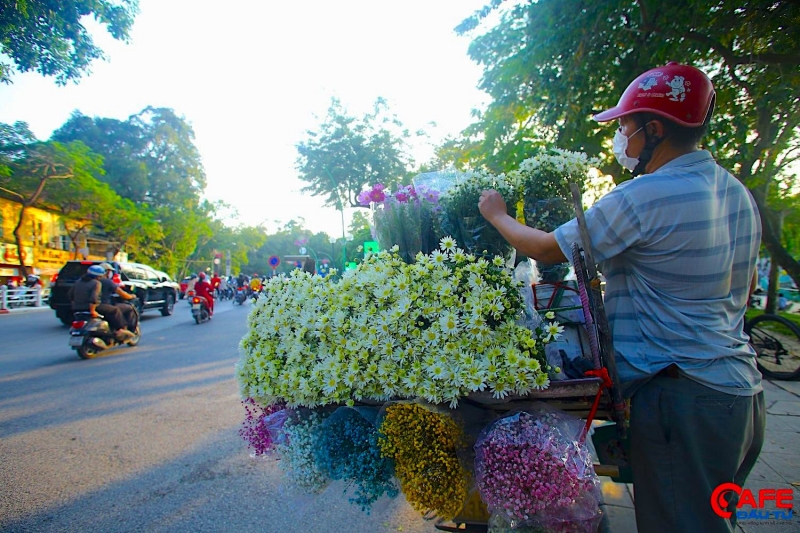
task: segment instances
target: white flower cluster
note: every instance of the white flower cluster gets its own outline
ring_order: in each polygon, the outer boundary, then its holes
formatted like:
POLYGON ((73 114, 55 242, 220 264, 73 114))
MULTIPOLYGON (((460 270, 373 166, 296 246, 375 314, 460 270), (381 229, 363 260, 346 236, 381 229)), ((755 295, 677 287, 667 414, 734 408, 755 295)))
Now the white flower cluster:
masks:
POLYGON ((241 340, 241 357, 236 366, 242 397, 251 397, 263 405, 285 402, 290 406, 314 407, 334 403, 420 397, 432 403, 448 402, 455 407, 459 398, 475 391, 491 390, 497 398, 511 393, 522 394, 549 386, 543 343, 559 335, 558 324, 544 325, 544 331, 533 332, 517 324, 524 306, 517 284, 499 256, 492 261, 470 255, 457 248, 453 239, 445 236, 439 249, 428 255, 418 254, 414 263, 408 265, 396 255, 397 248, 368 256, 360 266, 337 281, 297 271, 290 277, 270 279, 249 318, 249 333, 241 340))
POLYGON ((539 198, 560 197, 569 198, 568 182, 575 182, 582 187, 588 178, 590 169, 600 164, 599 159, 588 157, 584 152, 574 152, 557 148, 552 148, 523 161, 517 170, 509 172, 508 181, 519 191, 523 198, 534 196, 539 198))

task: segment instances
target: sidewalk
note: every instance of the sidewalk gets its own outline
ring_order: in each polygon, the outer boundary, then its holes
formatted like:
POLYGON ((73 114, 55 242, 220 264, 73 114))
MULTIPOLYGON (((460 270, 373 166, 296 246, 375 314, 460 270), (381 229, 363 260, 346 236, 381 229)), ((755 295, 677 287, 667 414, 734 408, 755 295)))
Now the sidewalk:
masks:
POLYGON ((35 307, 23 307, 8 309, 0 309, 0 316, 6 315, 26 313, 32 312, 43 311, 53 311, 50 307, 46 305, 35 307))
MULTIPOLYGON (((759 489, 794 489, 794 506, 792 520, 739 520, 738 533, 771 533, 800 531, 800 382, 764 380, 764 387, 767 416, 765 443, 759 458, 744 487, 757 495, 759 489)), ((601 477, 604 502, 603 508, 608 518, 608 532, 613 533, 636 533, 635 515, 633 507, 634 495, 633 486, 613 482, 610 478, 601 477)), ((775 509, 774 504, 768 502, 765 509, 775 509)))

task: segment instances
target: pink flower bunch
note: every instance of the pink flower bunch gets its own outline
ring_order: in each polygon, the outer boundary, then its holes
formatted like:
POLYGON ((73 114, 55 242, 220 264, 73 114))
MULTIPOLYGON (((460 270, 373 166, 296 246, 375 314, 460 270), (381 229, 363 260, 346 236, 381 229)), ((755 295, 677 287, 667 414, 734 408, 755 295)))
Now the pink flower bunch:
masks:
POLYGON ((564 435, 559 427, 544 418, 522 412, 499 420, 493 424, 476 445, 476 475, 478 489, 490 512, 499 514, 511 521, 524 523, 532 521, 536 513, 570 507, 595 488, 594 473, 586 470, 591 467, 591 459, 586 449, 577 446, 573 436, 564 435))
POLYGON ((367 206, 373 202, 378 203, 382 202, 386 199, 385 186, 380 183, 374 185, 371 189, 361 192, 357 197, 358 202, 362 205, 367 206))
POLYGON ((401 203, 407 203, 412 200, 417 198, 417 193, 413 185, 409 185, 407 186, 401 186, 398 190, 394 195, 395 200, 401 203))
POLYGON ((432 204, 437 204, 439 200, 439 192, 433 189, 426 189, 428 188, 420 190, 421 197, 428 202, 432 204))
POLYGON ((270 416, 285 408, 280 404, 276 404, 264 407, 260 405, 252 398, 246 398, 242 403, 246 411, 246 416, 239 431, 239 435, 247 442, 249 448, 253 448, 253 455, 257 456, 264 455, 273 450, 274 443, 270 429, 272 429, 271 424, 277 424, 279 421, 269 421, 270 416))

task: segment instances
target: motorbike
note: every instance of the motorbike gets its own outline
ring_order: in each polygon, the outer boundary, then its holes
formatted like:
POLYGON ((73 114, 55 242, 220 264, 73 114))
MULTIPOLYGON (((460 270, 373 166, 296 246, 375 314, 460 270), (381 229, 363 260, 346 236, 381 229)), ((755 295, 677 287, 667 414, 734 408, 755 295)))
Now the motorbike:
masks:
POLYGON ((212 317, 208 305, 208 301, 203 296, 193 296, 191 300, 191 311, 196 323, 199 324, 208 320, 212 317))
POLYGON ((247 297, 247 288, 243 287, 238 287, 236 293, 234 300, 234 301, 240 305, 241 305, 246 301, 247 297))
POLYGON ((74 313, 74 319, 71 325, 70 331, 69 346, 73 348, 82 359, 91 359, 96 357, 102 352, 110 348, 123 345, 134 346, 138 345, 141 339, 141 331, 139 323, 139 315, 137 306, 133 305, 133 314, 135 318, 135 326, 132 331, 132 336, 120 340, 116 338, 114 333, 110 328, 108 322, 104 320, 103 316, 94 317, 88 312, 82 311, 74 313))

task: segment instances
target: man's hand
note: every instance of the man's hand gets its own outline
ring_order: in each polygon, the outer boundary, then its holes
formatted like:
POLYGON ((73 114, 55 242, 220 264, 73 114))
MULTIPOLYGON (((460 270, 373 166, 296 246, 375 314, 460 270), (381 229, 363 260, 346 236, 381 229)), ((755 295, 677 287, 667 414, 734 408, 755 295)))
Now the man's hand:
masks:
POLYGON ((484 218, 490 223, 494 225, 494 221, 500 217, 507 215, 507 206, 502 196, 496 190, 490 189, 482 192, 478 205, 480 211, 484 218))

